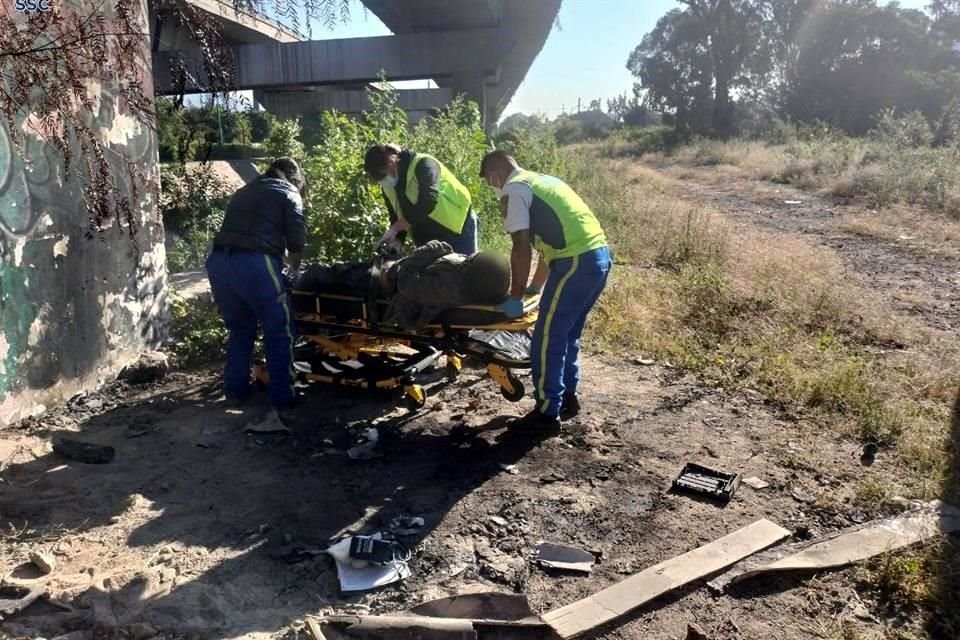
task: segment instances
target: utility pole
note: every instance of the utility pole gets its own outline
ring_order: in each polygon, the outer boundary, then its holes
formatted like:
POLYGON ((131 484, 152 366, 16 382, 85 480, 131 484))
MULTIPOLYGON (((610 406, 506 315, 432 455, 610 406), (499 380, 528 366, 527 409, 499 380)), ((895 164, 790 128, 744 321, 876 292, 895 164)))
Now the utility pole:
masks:
POLYGON ((581 99, 582 98, 578 97, 577 110, 578 115, 581 111, 581 99))

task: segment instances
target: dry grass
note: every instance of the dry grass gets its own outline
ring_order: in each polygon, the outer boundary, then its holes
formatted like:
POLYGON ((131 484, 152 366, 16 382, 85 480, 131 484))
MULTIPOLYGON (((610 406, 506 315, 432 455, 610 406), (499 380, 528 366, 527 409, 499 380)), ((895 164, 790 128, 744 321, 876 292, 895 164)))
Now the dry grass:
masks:
MULTIPOLYGON (((936 332, 895 314, 867 290, 853 283, 834 252, 758 230, 731 225, 718 213, 679 198, 683 185, 645 167, 620 163, 576 185, 590 202, 604 202, 601 213, 620 262, 590 325, 591 338, 610 348, 647 354, 697 373, 704 381, 732 388, 756 388, 787 411, 820 429, 831 429, 840 436, 881 443, 890 466, 868 475, 853 488, 852 503, 875 516, 895 509, 892 497, 930 499, 960 495, 960 462, 951 442, 951 408, 960 387, 960 348, 954 335, 936 332), (628 189, 622 189, 622 177, 628 176, 628 189)), ((960 637, 960 554, 955 543, 941 542, 907 554, 884 557, 864 571, 864 582, 883 606, 906 617, 922 616, 932 637, 960 637)), ((736 162, 739 171, 783 171, 759 144, 745 144, 691 156, 691 160, 736 162)), ((834 631, 844 638, 864 638, 854 626, 845 623, 834 631)), ((953 238, 957 230, 946 220, 941 227, 927 232, 953 238)), ((918 229, 931 218, 917 215, 912 223, 918 229)))
MULTIPOLYGON (((593 337, 610 346, 645 352, 700 373, 706 380, 729 387, 758 389, 790 413, 817 421, 851 437, 893 446, 906 473, 895 489, 910 497, 933 497, 942 489, 946 472, 949 405, 960 383, 960 350, 954 342, 894 314, 871 292, 853 284, 834 252, 760 230, 732 225, 715 212, 677 197, 683 186, 646 167, 619 163, 577 185, 588 201, 605 203, 601 212, 621 265, 597 312, 603 320, 592 322, 593 337), (628 190, 618 189, 609 176, 627 177, 628 190), (905 352, 891 351, 887 345, 906 345, 905 352)), ((757 154, 758 144, 735 146, 736 153, 757 154)))

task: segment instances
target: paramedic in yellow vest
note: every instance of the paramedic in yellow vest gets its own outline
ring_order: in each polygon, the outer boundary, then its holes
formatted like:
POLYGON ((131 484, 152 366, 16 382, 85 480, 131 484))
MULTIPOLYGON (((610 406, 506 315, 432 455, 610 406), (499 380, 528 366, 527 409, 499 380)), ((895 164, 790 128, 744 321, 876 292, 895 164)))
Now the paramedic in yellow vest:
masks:
POLYGON ((536 406, 529 414, 510 423, 509 428, 548 436, 560 434, 560 419, 570 419, 580 412, 577 390, 580 379, 579 355, 581 335, 588 315, 604 289, 612 266, 612 257, 603 231, 596 217, 578 195, 558 178, 521 169, 510 155, 498 150, 485 155, 481 164, 481 175, 496 192, 501 204, 505 228, 512 238, 510 296, 498 307, 510 318, 524 315, 524 295, 541 294, 538 319, 534 330, 531 354, 531 371, 535 388, 536 406), (540 253, 537 268, 528 285, 534 248, 540 253))
POLYGON ((380 185, 389 214, 391 226, 381 238, 380 243, 399 248, 408 233, 414 245, 419 247, 432 240, 448 242, 455 252, 470 255, 477 253, 477 218, 471 209, 471 199, 469 191, 442 163, 427 154, 419 153, 390 144, 377 144, 367 150, 363 167, 369 178, 380 185))

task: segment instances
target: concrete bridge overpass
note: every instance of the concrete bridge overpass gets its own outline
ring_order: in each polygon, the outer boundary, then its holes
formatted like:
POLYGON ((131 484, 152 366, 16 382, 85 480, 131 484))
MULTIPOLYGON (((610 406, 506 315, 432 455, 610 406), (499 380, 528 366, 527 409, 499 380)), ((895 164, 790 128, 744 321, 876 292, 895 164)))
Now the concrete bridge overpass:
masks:
MULTIPOLYGON (((361 111, 366 105, 363 89, 383 70, 391 81, 432 79, 438 88, 401 91, 400 103, 412 113, 425 113, 444 104, 461 92, 479 104, 487 127, 492 125, 509 102, 548 37, 562 0, 363 0, 365 6, 395 34, 381 37, 309 41, 261 16, 235 11, 230 0, 192 0, 195 6, 219 18, 236 63, 235 90, 254 90, 257 101, 280 117, 290 117, 313 110, 333 108, 349 113, 361 111)), ((169 62, 175 50, 196 74, 203 66, 189 35, 155 22, 154 78, 157 94, 174 93, 169 62)), ((201 92, 201 86, 185 86, 186 93, 201 92)))

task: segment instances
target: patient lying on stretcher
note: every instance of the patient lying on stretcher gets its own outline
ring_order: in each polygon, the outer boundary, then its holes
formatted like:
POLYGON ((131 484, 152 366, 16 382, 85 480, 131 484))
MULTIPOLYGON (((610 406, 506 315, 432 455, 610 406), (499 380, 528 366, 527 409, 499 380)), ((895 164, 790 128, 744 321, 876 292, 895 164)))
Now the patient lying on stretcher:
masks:
POLYGON ((506 257, 490 252, 481 252, 471 256, 455 253, 449 244, 439 241, 432 241, 415 250, 410 256, 386 261, 378 269, 373 261, 341 263, 330 265, 311 265, 301 275, 295 284, 296 289, 313 293, 369 297, 371 285, 377 288, 376 297, 389 298, 390 302, 383 322, 397 325, 407 330, 421 329, 445 309, 466 305, 493 305, 502 301, 507 295, 510 283, 510 267, 506 257))

